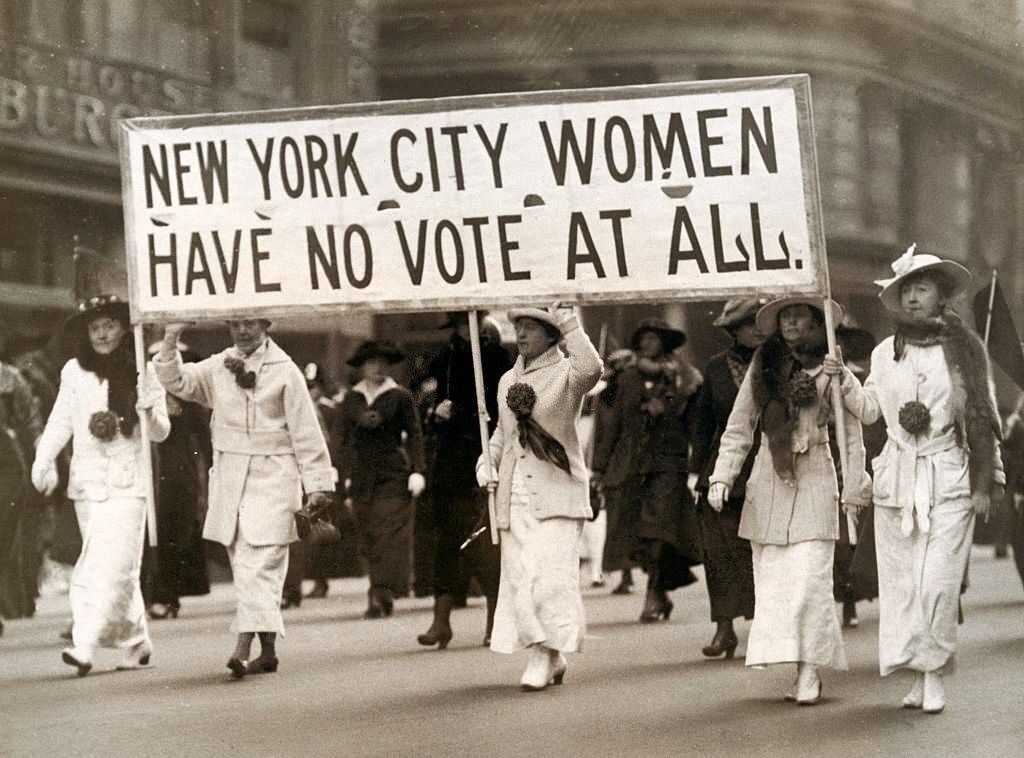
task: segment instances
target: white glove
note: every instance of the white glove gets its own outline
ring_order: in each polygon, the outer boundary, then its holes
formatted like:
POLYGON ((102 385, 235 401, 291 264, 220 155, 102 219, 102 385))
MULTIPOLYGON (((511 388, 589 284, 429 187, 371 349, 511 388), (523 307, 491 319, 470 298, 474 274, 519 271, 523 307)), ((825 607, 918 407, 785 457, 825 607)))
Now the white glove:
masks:
POLYGON ((47 496, 53 493, 58 484, 58 475, 54 461, 48 460, 36 459, 33 464, 31 474, 31 478, 33 485, 39 493, 47 496))
POLYGON ((162 393, 162 389, 159 383, 152 381, 147 372, 142 372, 139 376, 137 384, 137 394, 136 409, 139 413, 151 410, 157 403, 162 393))
POLYGON ((698 499, 696 487, 699 481, 700 475, 696 473, 689 473, 687 477, 687 487, 695 501, 698 499))
POLYGON ((436 406, 435 411, 435 415, 442 420, 450 420, 454 413, 454 405, 450 399, 445 399, 436 406))
POLYGON ((476 467, 476 477, 479 487, 487 487, 495 481, 488 478, 488 474, 486 468, 486 466, 481 463, 476 467))
POLYGON ((418 472, 414 472, 409 475, 408 482, 408 490, 413 497, 418 497, 424 490, 426 486, 426 482, 424 476, 418 472))
POLYGON ((573 306, 562 306, 558 301, 554 301, 547 309, 564 335, 567 327, 577 324, 577 309, 573 306))
POLYGON ((717 512, 721 512, 729 495, 729 486, 721 482, 714 482, 710 484, 707 497, 709 505, 717 512))

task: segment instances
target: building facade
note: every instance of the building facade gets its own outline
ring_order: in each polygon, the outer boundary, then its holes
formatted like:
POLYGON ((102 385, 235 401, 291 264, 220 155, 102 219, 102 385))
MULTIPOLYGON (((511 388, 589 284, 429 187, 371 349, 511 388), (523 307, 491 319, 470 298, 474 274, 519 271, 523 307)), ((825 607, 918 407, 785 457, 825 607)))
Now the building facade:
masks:
MULTIPOLYGON (((1019 324, 1024 325, 1024 40, 1024 0, 457 0, 0 0, 0 193, 6 213, 0 229, 0 307, 9 333, 38 339, 70 306, 72 240, 111 256, 123 255, 117 139, 117 119, 144 114, 206 112, 374 100, 800 73, 810 73, 831 275, 837 297, 847 305, 854 320, 881 336, 889 329, 871 281, 886 274, 886 265, 911 242, 969 265, 980 287, 997 268, 1019 324)), ((296 336, 298 350, 336 364, 358 336, 375 332, 416 346, 438 340, 429 318, 366 316, 318 324, 281 324, 296 336)), ((658 312, 687 329, 698 362, 723 344, 710 323, 717 305, 592 307, 586 314, 590 327, 604 326, 610 348, 625 343, 638 318, 658 312)))

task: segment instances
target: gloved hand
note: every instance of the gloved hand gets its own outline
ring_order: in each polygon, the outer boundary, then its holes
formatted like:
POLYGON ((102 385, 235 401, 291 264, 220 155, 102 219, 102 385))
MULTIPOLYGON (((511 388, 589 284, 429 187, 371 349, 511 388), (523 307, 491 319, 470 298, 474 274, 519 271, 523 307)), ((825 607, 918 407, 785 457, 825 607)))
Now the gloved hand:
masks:
POLYGON ((476 476, 479 487, 487 487, 495 481, 488 478, 486 467, 481 462, 476 469, 476 476))
POLYGON ((717 513, 722 511, 725 503, 728 499, 730 489, 729 486, 721 482, 712 482, 709 487, 708 494, 708 503, 717 513))
POLYGON ((414 472, 409 475, 407 486, 410 493, 414 498, 419 496, 425 490, 426 482, 424 476, 418 472, 414 472))
POLYGON ((554 301, 547 309, 553 318, 559 329, 564 335, 568 327, 576 325, 578 317, 576 306, 562 306, 558 301, 554 301))
POLYGON ((37 491, 46 496, 52 494, 56 488, 59 480, 54 460, 43 460, 37 458, 32 465, 31 478, 33 485, 37 491))
POLYGON ((334 498, 332 493, 325 491, 310 492, 307 498, 306 509, 313 520, 327 517, 334 498))
POLYGON ((137 384, 137 393, 136 410, 140 413, 152 410, 159 401, 162 395, 162 389, 159 383, 152 379, 147 372, 142 372, 139 376, 137 384))
POLYGON ((450 399, 446 399, 437 404, 434 410, 434 413, 436 417, 442 420, 450 420, 454 413, 454 405, 450 399))

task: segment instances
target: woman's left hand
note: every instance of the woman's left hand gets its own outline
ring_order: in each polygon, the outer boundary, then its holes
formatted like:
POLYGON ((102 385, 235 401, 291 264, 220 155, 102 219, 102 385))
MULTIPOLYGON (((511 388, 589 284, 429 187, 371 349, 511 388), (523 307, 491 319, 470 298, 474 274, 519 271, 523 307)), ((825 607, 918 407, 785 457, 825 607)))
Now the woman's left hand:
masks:
POLYGON ((575 306, 564 306, 559 302, 555 301, 547 309, 564 335, 565 328, 577 317, 577 311, 575 306))
POLYGON ((414 472, 409 475, 408 482, 408 490, 413 497, 418 497, 425 489, 426 484, 424 476, 418 472, 414 472))
POLYGON ((989 493, 974 492, 971 496, 972 509, 976 515, 988 517, 991 506, 991 499, 989 493))

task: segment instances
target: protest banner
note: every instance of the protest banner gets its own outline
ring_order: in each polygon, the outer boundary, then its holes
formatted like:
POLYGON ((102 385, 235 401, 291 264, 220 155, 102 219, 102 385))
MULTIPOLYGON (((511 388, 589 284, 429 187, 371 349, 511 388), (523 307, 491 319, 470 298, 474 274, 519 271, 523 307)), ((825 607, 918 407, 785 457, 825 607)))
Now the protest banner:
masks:
POLYGON ((132 119, 121 123, 121 148, 126 240, 133 321, 296 315, 338 310, 411 311, 466 309, 552 302, 580 303, 723 299, 755 290, 765 294, 825 293, 827 277, 807 76, 790 76, 424 100, 223 114, 132 119))

